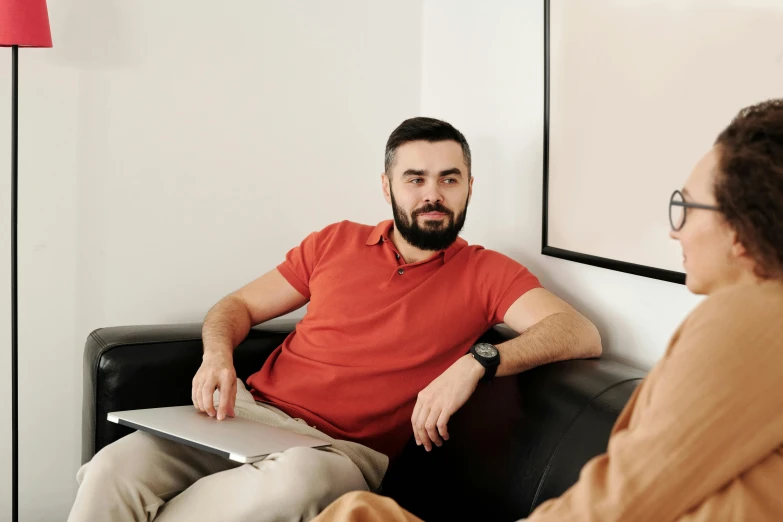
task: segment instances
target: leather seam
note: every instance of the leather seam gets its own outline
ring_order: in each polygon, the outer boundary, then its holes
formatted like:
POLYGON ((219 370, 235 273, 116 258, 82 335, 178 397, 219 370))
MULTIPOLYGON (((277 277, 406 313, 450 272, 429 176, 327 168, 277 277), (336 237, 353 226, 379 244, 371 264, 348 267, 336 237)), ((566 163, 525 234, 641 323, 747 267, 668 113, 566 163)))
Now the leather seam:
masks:
POLYGON ((90 333, 90 336, 94 338, 98 343, 101 348, 105 347, 106 343, 99 333, 100 329, 96 329, 90 333))
POLYGON ((592 397, 582 408, 572 420, 563 433, 548 461, 545 469, 540 480, 529 511, 528 516, 532 513, 540 494, 554 459, 557 455, 562 444, 566 437, 577 421, 593 402, 604 394, 616 387, 626 383, 640 380, 644 377, 637 377, 623 380, 613 384, 607 387, 592 397))

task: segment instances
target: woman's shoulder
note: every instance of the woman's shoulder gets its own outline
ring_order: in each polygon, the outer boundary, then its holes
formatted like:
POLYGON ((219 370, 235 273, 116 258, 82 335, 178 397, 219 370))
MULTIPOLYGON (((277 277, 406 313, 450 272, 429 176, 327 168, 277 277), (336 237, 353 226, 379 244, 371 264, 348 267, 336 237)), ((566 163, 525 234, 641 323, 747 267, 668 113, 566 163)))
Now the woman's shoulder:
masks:
POLYGON ((683 323, 680 335, 681 341, 699 346, 703 349, 716 350, 724 347, 731 349, 765 345, 769 347, 778 345, 783 356, 783 284, 775 281, 758 284, 740 284, 725 288, 710 295, 699 304, 683 323), (686 342, 693 339, 694 343, 686 342))
POLYGON ((735 284, 715 292, 702 301, 693 312, 692 317, 706 317, 717 316, 725 318, 737 317, 747 320, 756 317, 770 317, 774 316, 783 309, 783 283, 776 281, 768 281, 757 284, 735 284))

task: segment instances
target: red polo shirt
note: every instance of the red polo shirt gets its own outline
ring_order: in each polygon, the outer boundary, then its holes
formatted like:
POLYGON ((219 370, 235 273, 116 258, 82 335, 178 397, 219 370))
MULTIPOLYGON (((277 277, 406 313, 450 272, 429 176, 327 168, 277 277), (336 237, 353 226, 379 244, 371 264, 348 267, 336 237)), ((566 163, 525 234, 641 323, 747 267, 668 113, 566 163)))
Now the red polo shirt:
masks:
POLYGON ((256 399, 276 406, 293 417, 301 418, 334 438, 355 441, 393 457, 398 454, 412 435, 410 418, 419 392, 467 352, 478 337, 492 326, 502 322, 507 309, 526 291, 540 286, 539 281, 525 267, 502 254, 466 243, 462 238, 424 262, 405 264, 388 236, 393 223, 390 219, 374 227, 344 221, 313 233, 289 253, 277 269, 295 289, 310 300, 306 315, 248 383, 256 399))

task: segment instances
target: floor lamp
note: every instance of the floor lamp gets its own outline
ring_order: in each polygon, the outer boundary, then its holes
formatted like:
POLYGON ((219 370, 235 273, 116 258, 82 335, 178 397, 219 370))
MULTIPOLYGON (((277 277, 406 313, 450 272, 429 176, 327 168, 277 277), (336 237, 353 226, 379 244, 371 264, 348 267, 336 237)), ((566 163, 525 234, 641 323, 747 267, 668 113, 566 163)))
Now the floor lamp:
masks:
POLYGON ((12 74, 11 151, 11 308, 11 366, 12 400, 12 521, 18 522, 18 351, 17 233, 18 165, 18 47, 52 47, 46 0, 0 0, 0 47, 12 47, 12 74))

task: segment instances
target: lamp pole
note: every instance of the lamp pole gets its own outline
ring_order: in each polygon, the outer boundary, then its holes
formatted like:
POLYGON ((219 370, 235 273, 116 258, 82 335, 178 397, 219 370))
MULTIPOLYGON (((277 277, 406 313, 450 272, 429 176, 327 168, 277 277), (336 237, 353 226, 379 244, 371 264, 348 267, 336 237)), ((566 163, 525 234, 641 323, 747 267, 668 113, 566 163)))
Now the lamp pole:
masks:
POLYGON ((11 298, 12 374, 11 378, 12 392, 12 521, 18 522, 18 304, 17 271, 18 187, 18 45, 13 45, 12 50, 12 119, 11 184, 11 298))

